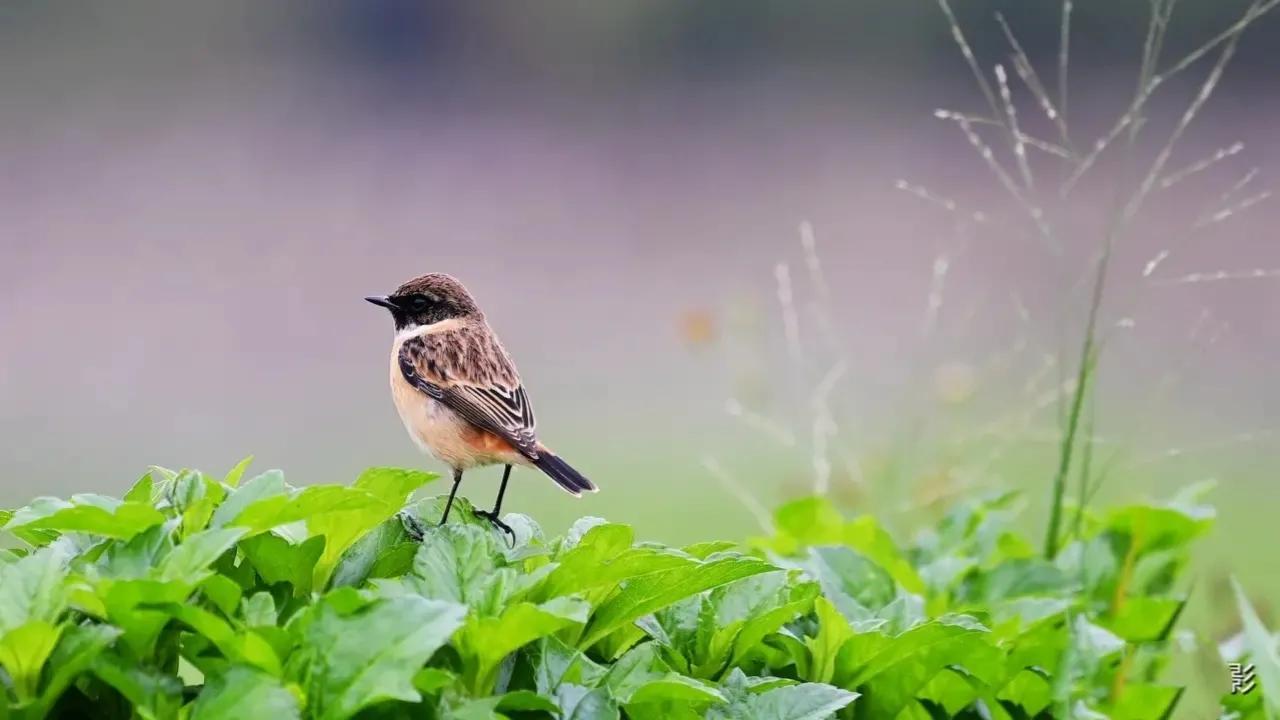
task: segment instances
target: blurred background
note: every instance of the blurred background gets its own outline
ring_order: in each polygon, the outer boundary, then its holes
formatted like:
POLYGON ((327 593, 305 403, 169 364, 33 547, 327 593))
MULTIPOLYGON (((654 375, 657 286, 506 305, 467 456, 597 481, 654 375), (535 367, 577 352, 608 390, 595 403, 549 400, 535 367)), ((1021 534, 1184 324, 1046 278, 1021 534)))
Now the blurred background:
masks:
MULTIPOLYGON (((906 534, 952 497, 1008 484, 1028 489, 1029 527, 1043 519, 1061 426, 1061 392, 1074 372, 1088 300, 1087 274, 1118 196, 1140 180, 1201 84, 1216 54, 1165 84, 1128 162, 1102 161, 1059 199, 1066 173, 1052 155, 1032 149, 1031 169, 1056 233, 1050 244, 954 124, 934 117, 936 108, 991 115, 938 7, 928 0, 483 3, 387 1, 183 3, 129 0, 103 5, 15 0, 0 7, 0 502, 13 507, 41 494, 120 493, 151 463, 221 473, 250 452, 297 483, 349 481, 366 465, 439 466, 418 454, 399 423, 386 390, 391 319, 361 300, 426 271, 448 271, 467 282, 519 364, 539 414, 541 435, 604 489, 575 503, 543 478, 519 471, 506 508, 530 513, 555 533, 583 513, 634 523, 644 537, 681 542, 760 532, 759 513, 790 497, 825 488, 851 511, 875 510, 906 534)), ((1100 321, 1105 342, 1092 421, 1108 504, 1162 496, 1209 479, 1222 521, 1202 555, 1206 587, 1236 572, 1267 607, 1280 585, 1265 549, 1276 537, 1280 331, 1280 213, 1265 195, 1280 172, 1280 16, 1267 16, 1246 34, 1213 99, 1186 130, 1140 217, 1118 245, 1100 321), (1223 148, 1225 158, 1183 179, 1175 174, 1223 148)), ((1136 85, 1148 4, 1080 0, 1074 10, 1067 117, 1075 142, 1087 150, 1128 106, 1136 85)), ((955 0, 955 10, 990 84, 1003 63, 1026 132, 1055 141, 1055 130, 1015 74, 995 11, 1001 11, 1055 98, 1059 6, 1048 0, 955 0)), ((1160 65, 1165 67, 1239 18, 1246 2, 1187 0, 1178 6, 1160 65)), ((463 492, 487 505, 499 475, 471 473, 463 492)), ((1006 168, 1017 167, 998 136, 979 128, 1006 168)), ((1208 626, 1231 626, 1207 600, 1198 611, 1208 626)))

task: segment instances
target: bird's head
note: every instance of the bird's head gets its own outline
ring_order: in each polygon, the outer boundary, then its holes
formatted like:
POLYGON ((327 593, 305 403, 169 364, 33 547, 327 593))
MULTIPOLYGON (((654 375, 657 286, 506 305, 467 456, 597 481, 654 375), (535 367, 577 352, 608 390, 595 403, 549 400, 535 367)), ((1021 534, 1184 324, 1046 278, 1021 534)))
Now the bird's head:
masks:
POLYGON ((388 296, 372 296, 364 298, 369 302, 387 308, 392 314, 398 331, 433 324, 449 319, 483 318, 482 313, 463 284, 447 274, 431 273, 407 281, 388 296))

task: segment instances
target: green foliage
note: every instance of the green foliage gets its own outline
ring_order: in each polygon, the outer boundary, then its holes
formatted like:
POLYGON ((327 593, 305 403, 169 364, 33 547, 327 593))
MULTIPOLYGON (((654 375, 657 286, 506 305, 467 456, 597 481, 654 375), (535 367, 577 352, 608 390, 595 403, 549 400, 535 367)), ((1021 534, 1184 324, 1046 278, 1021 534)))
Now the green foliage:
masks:
MULTIPOLYGON (((680 549, 636 541, 629 526, 584 517, 562 537, 550 538, 527 516, 509 515, 514 544, 458 499, 449 525, 436 526, 441 499, 410 500, 432 475, 384 468, 367 471, 350 486, 291 487, 276 470, 245 479, 246 462, 222 479, 154 467, 119 500, 97 496, 44 499, 0 516, 8 549, 0 559, 0 688, 5 718, 75 717, 216 719, 363 718, 758 718, 762 720, 1103 717, 1169 718, 1182 692, 1158 682, 1184 602, 1182 580, 1189 544, 1207 529, 1213 514, 1186 497, 1162 506, 1132 506, 1086 521, 1052 561, 1041 558, 1012 527, 1018 497, 1005 493, 962 503, 912 544, 901 544, 871 515, 847 519, 821 498, 800 499, 777 510, 775 535, 753 540, 746 549, 718 540, 680 549)), ((1246 642, 1265 693, 1224 701, 1246 717, 1274 715, 1275 643, 1242 599, 1246 642)))

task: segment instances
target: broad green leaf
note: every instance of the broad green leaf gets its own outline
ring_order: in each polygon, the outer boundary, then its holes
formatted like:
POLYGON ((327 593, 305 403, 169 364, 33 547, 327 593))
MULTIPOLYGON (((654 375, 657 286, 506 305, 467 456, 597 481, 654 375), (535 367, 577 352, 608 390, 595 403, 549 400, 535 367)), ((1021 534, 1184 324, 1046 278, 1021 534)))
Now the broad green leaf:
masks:
POLYGON ((61 548, 55 546, 41 548, 14 562, 0 565, 0 635, 17 629, 31 622, 36 621, 54 625, 67 606, 69 595, 66 582, 66 554, 61 548))
POLYGON ((560 708, 552 699, 529 690, 517 690, 505 694, 501 696, 495 706, 495 710, 508 713, 517 712, 545 712, 554 716, 559 713, 560 708))
POLYGON ((610 690, 610 694, 624 704, 630 702, 633 694, 648 683, 664 677, 672 670, 658 657, 654 643, 645 643, 634 647, 616 660, 605 675, 602 682, 610 690))
POLYGON ((1171 717, 1185 689, 1178 687, 1140 683, 1131 683, 1125 685, 1121 695, 1108 711, 1107 717, 1126 720, 1166 720, 1171 717))
POLYGON ((978 574, 969 584, 963 593, 968 599, 988 603, 1007 598, 1030 596, 1061 596, 1070 592, 1072 581, 1065 573, 1053 564, 1040 558, 1024 558, 1004 561, 991 570, 978 574))
POLYGON ((739 669, 735 669, 726 682, 724 689, 729 704, 712 707, 705 716, 710 720, 737 720, 742 717, 754 720, 825 720, 852 703, 858 698, 858 693, 852 692, 821 683, 806 683, 769 686, 765 685, 753 685, 739 669))
POLYGON ((1113 616, 1100 621, 1101 625, 1119 637, 1131 643, 1151 642, 1166 639, 1186 604, 1186 598, 1176 598, 1139 596, 1127 598, 1113 616))
POLYGON ((423 486, 437 479, 439 474, 417 470, 387 467, 374 467, 366 470, 358 477, 353 487, 364 490, 386 503, 394 505, 398 511, 405 503, 411 494, 423 486))
POLYGON ((49 672, 38 701, 28 711, 32 717, 44 717, 63 693, 82 673, 86 672, 96 659, 120 634, 119 630, 108 625, 86 624, 82 625, 68 625, 62 632, 58 643, 48 661, 49 672))
POLYGON ((438 527, 427 534, 413 561, 414 586, 424 597, 476 605, 484 595, 490 579, 497 567, 496 552, 492 535, 477 527, 459 524, 438 527))
POLYGON ((617 720, 620 716, 616 701, 610 697, 607 691, 601 688, 594 689, 567 683, 557 687, 555 698, 556 702, 560 709, 560 719, 565 720, 617 720))
POLYGON ((0 636, 0 667, 6 671, 14 687, 19 702, 28 702, 36 697, 43 668, 58 642, 62 628, 42 620, 32 620, 0 636))
POLYGON ((268 592, 258 592, 243 600, 243 621, 247 627, 275 627, 277 620, 277 613, 274 598, 268 592))
POLYGON ((1243 627, 1244 643, 1248 653, 1248 662, 1254 665, 1258 683, 1261 688, 1265 707, 1270 718, 1280 717, 1280 655, 1274 635, 1265 627, 1240 584, 1233 577, 1232 584, 1243 627))
POLYGON ((124 632, 122 639, 131 651, 139 656, 150 656, 155 644, 170 616, 159 610, 140 609, 139 605, 167 603, 180 604, 186 602, 192 589, 184 583, 174 582, 165 583, 151 580, 108 580, 100 583, 97 589, 107 618, 124 632))
POLYGON ((152 577, 157 569, 174 549, 173 539, 169 531, 163 526, 155 526, 142 532, 125 542, 114 542, 109 545, 97 564, 96 569, 102 577, 116 579, 139 579, 152 577))
POLYGON ((217 574, 211 576, 202 582, 199 588, 202 595, 225 615, 229 617, 234 615, 240 605, 243 594, 243 590, 239 584, 225 575, 217 574))
POLYGON ((668 637, 664 641, 682 654, 688 662, 688 674, 701 678, 717 678, 728 665, 735 664, 757 647, 763 639, 808 610, 819 592, 817 584, 800 581, 798 571, 776 571, 745 578, 714 589, 704 598, 697 598, 695 605, 668 613, 660 613, 657 619, 668 637))
POLYGON ((527 602, 520 602, 507 606, 498 617, 469 616, 455 639, 455 645, 464 662, 465 677, 470 688, 475 692, 491 692, 498 664, 509 655, 529 643, 573 625, 580 625, 586 621, 590 608, 585 602, 575 598, 561 597, 537 605, 527 602))
POLYGON ((132 705, 137 716, 146 720, 169 720, 176 717, 182 701, 182 683, 177 677, 130 661, 115 652, 103 652, 96 657, 91 666, 94 674, 121 693, 132 705))
POLYGON ((982 636, 986 630, 968 617, 955 617, 929 621, 894 637, 873 632, 854 635, 840 648, 834 681, 842 687, 866 688, 865 706, 860 709, 871 717, 895 717, 915 696, 916 692, 931 680, 940 670, 950 665, 964 665, 990 647, 982 636))
POLYGON ((1114 510, 1107 519, 1107 527, 1126 534, 1137 544, 1136 554, 1183 546, 1212 527, 1212 517, 1206 517, 1195 512, 1188 512, 1186 508, 1158 507, 1137 505, 1114 510))
POLYGON ((324 537, 314 537, 296 545, 273 533, 264 533, 240 541, 239 546, 252 567, 268 584, 287 583, 292 586, 295 597, 303 597, 311 591, 314 567, 322 552, 325 541, 324 537))
POLYGON ((271 470, 256 476, 233 490, 215 511, 210 523, 211 527, 221 527, 237 520, 247 508, 269 498, 282 497, 292 489, 285 482, 283 474, 280 470, 271 470))
MULTIPOLYGON (((393 516, 362 536, 344 552, 332 575, 331 586, 358 585, 373 575, 375 566, 395 549, 397 561, 396 566, 402 570, 394 575, 402 574, 412 567, 413 558, 418 549, 418 543, 408 542, 408 535, 399 519, 393 516)), ((385 566, 396 561, 388 559, 383 561, 385 566)))
POLYGON ((436 475, 424 472, 389 468, 373 468, 363 472, 351 489, 366 493, 375 501, 358 507, 348 508, 335 508, 327 512, 312 513, 306 519, 307 527, 312 536, 321 535, 327 538, 324 549, 314 568, 313 585, 318 588, 325 587, 344 552, 365 533, 383 523, 400 511, 411 494, 424 484, 434 479, 436 475))
POLYGON ((192 707, 189 716, 190 720, 220 720, 224 718, 232 718, 236 720, 288 720, 302 717, 298 698, 277 679, 254 668, 243 666, 232 666, 228 671, 208 679, 192 707))
POLYGON ((734 550, 738 547, 738 543, 727 541, 708 541, 689 545, 682 548, 684 552, 700 560, 705 560, 709 556, 717 553, 734 550))
POLYGON ((820 497, 809 497, 795 500, 781 506, 774 512, 774 524, 778 535, 767 543, 777 552, 786 556, 813 545, 836 544, 843 541, 844 529, 844 519, 827 498, 820 497))
POLYGON ((897 583, 910 592, 919 594, 924 592, 924 584, 915 569, 902 553, 887 531, 882 528, 873 515, 863 515, 847 523, 844 529, 844 542, 888 572, 897 583))
POLYGON ((540 639, 534 644, 525 648, 533 670, 535 686, 539 693, 545 695, 551 694, 562 682, 588 686, 595 686, 605 675, 606 669, 590 659, 583 653, 575 648, 569 646, 554 636, 549 636, 540 639))
POLYGON ((122 539, 127 539, 150 527, 164 522, 164 516, 149 503, 134 501, 123 501, 100 495, 83 494, 72 496, 69 501, 50 497, 36 498, 31 504, 17 510, 5 526, 6 530, 50 530, 60 532, 76 532, 122 539))
POLYGON ((634 690, 628 702, 638 704, 647 704, 675 702, 701 706, 726 702, 726 697, 714 687, 698 680, 669 671, 665 676, 650 680, 634 690))
MULTIPOLYGON (((256 534, 277 527, 301 521, 311 522, 317 517, 330 513, 360 513, 366 511, 382 511, 386 503, 374 495, 362 489, 328 485, 316 485, 279 495, 269 495, 251 502, 226 524, 247 528, 250 534, 256 534)), ((247 484, 237 492, 242 492, 250 488, 247 484)), ((226 502, 234 500, 235 494, 226 502)))
POLYGON ((228 623, 213 613, 193 605, 166 604, 159 606, 145 606, 149 609, 159 609, 183 623, 208 640, 230 661, 252 666, 276 677, 282 674, 280 659, 268 642, 253 632, 238 632, 228 623))
POLYGON ((160 566, 158 579, 162 581, 179 580, 192 585, 198 584, 209 571, 209 566, 236 543, 246 532, 243 528, 218 528, 200 532, 188 537, 174 548, 162 562, 160 566))
POLYGON ((151 472, 149 471, 143 475, 135 483, 124 495, 122 499, 127 502, 131 501, 136 502, 150 504, 153 502, 153 493, 155 484, 151 472))
POLYGON ((417 701, 421 698, 413 684, 413 678, 426 661, 462 624, 467 609, 457 604, 410 596, 376 601, 365 607, 349 610, 336 602, 341 593, 317 604, 303 632, 303 646, 298 652, 300 667, 296 676, 304 685, 309 700, 308 713, 319 720, 336 720, 349 717, 361 709, 385 700, 417 701))
POLYGON ((891 602, 896 596, 895 584, 891 576, 881 567, 847 547, 810 547, 808 559, 802 566, 821 586, 824 594, 852 622, 861 622, 873 619, 875 610, 891 602))
POLYGON ((821 683, 829 682, 835 676, 837 660, 841 649, 853 636, 854 632, 845 616, 827 598, 819 597, 814 602, 814 609, 818 622, 818 632, 814 637, 806 639, 804 643, 810 651, 810 660, 808 664, 808 673, 802 676, 806 679, 821 683))
POLYGON ((726 557, 706 562, 691 561, 687 564, 645 574, 631 579, 595 610, 580 647, 587 648, 617 629, 681 599, 743 578, 778 569, 756 558, 744 557, 726 557))

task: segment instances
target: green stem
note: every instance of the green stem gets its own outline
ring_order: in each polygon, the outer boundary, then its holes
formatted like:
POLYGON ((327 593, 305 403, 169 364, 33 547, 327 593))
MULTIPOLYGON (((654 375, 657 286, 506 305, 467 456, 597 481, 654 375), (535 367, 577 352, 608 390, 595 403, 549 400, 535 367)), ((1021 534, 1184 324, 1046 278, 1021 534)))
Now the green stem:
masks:
POLYGON ((1064 499, 1083 408, 1095 365, 1095 353, 1096 331, 1114 236, 1109 232, 1103 250, 1097 261, 1088 318, 1084 335, 1074 391, 1060 452, 1059 466, 1053 482, 1051 511, 1044 547, 1045 558, 1053 559, 1058 551, 1064 499))

